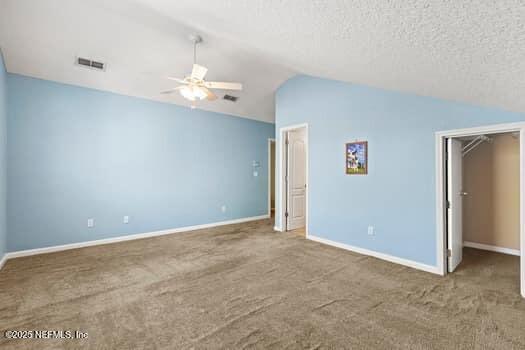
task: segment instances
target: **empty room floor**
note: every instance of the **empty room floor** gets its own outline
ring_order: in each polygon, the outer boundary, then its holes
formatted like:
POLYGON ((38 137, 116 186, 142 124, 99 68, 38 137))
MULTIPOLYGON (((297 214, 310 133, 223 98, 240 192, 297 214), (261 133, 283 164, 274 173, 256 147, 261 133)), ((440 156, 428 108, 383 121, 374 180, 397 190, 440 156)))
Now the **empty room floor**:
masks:
POLYGON ((516 349, 525 347, 525 303, 519 295, 519 258, 465 248, 464 261, 456 273, 442 277, 309 241, 296 235, 273 232, 270 220, 254 222, 10 260, 0 272, 0 330, 78 330, 88 333, 88 340, 11 340, 0 338, 1 349, 36 349, 87 348, 92 349, 257 348, 294 349, 339 348, 374 349, 516 349))

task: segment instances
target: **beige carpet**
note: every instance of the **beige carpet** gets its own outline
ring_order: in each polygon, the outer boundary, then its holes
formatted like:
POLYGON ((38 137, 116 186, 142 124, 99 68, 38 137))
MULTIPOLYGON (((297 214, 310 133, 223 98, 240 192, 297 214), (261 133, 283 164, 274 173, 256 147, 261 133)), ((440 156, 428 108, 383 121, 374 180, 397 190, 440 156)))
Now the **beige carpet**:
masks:
POLYGON ((519 269, 517 257, 466 249, 464 262, 456 274, 441 277, 309 241, 292 234, 273 233, 270 220, 257 222, 11 260, 0 272, 0 329, 3 335, 5 330, 79 330, 88 333, 88 340, 10 340, 0 337, 0 349, 232 349, 255 348, 286 349, 525 349, 525 303, 519 295, 519 269))

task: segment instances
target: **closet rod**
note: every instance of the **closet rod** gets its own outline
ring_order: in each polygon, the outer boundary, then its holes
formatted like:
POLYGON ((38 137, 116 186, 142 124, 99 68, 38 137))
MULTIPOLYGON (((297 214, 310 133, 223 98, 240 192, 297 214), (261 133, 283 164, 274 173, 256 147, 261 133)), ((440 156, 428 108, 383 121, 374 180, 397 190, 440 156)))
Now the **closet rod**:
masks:
POLYGON ((462 155, 463 157, 478 146, 479 145, 484 142, 490 142, 493 140, 485 135, 479 135, 462 148, 462 155))

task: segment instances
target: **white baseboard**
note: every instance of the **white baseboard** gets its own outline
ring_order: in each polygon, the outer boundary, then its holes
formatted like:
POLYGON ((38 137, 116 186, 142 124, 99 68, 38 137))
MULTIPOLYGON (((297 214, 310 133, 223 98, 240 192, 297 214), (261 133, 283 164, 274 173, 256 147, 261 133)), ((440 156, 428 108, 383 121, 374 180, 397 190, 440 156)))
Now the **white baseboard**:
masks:
POLYGON ((463 244, 464 247, 476 248, 477 249, 491 251, 506 254, 518 256, 520 256, 520 250, 489 245, 478 243, 465 241, 463 244))
POLYGON ((7 253, 5 254, 4 254, 0 260, 0 270, 2 269, 8 259, 7 253))
POLYGON ((307 239, 311 240, 336 247, 354 252, 361 254, 371 256, 383 260, 402 265, 410 267, 416 269, 428 272, 441 275, 437 267, 420 263, 414 261, 401 258, 382 253, 341 243, 311 235, 307 235, 307 239))
POLYGON ((274 231, 283 232, 282 228, 280 227, 274 226, 274 231))
POLYGON ((104 239, 89 241, 75 243, 55 246, 34 249, 24 250, 6 253, 2 261, 15 258, 34 255, 50 253, 60 251, 80 248, 92 246, 116 243, 125 241, 141 239, 183 232, 203 229, 252 221, 260 220, 269 218, 268 214, 260 216, 250 217, 212 223, 176 228, 157 231, 144 233, 134 234, 104 239))

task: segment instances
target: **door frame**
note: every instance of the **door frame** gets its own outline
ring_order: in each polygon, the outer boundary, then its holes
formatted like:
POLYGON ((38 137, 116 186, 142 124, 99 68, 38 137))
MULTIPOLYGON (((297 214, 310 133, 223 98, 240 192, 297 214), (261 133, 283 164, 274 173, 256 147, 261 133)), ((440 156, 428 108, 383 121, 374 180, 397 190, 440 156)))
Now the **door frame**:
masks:
POLYGON ((285 219, 287 188, 284 186, 285 182, 286 170, 285 172, 287 158, 285 153, 287 148, 284 146, 285 132, 304 128, 306 137, 305 144, 306 168, 305 179, 306 177, 306 190, 305 211, 306 215, 305 224, 305 235, 307 239, 309 236, 309 194, 310 190, 309 179, 309 128, 308 123, 303 123, 279 128, 279 130, 277 146, 279 158, 276 157, 276 164, 278 160, 280 165, 279 170, 279 189, 278 193, 279 195, 277 199, 279 206, 278 214, 276 209, 275 216, 279 215, 280 227, 275 227, 276 231, 287 232, 287 223, 285 219))
POLYGON ((520 275, 521 295, 525 298, 525 210, 525 122, 500 124, 460 129, 441 131, 435 132, 435 139, 436 165, 435 169, 436 189, 436 240, 437 252, 436 252, 438 272, 442 275, 447 275, 446 254, 446 204, 445 206, 446 195, 445 191, 446 187, 444 181, 446 180, 445 171, 445 142, 447 138, 470 136, 481 134, 490 134, 512 132, 520 132, 520 254, 520 275))
MULTIPOLYGON (((273 138, 268 138, 268 192, 268 217, 271 217, 271 190, 272 192, 271 183, 271 147, 272 143, 275 143, 275 147, 276 145, 276 140, 273 138)), ((276 146, 275 149, 275 154, 274 175, 275 173, 274 182, 274 192, 276 195, 276 178, 277 172, 275 171, 277 167, 277 148, 276 146)))

